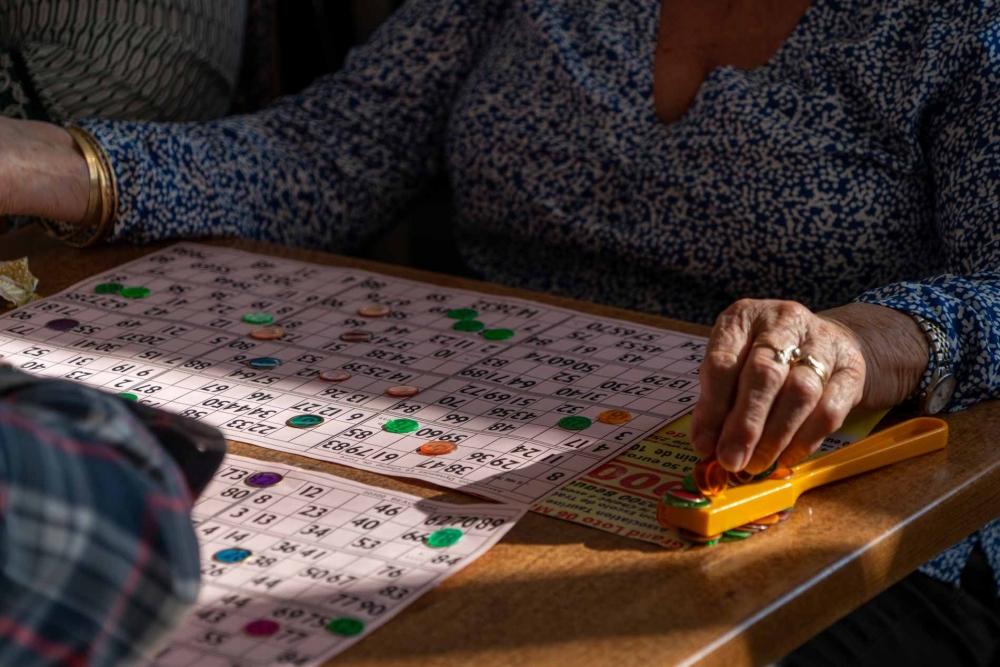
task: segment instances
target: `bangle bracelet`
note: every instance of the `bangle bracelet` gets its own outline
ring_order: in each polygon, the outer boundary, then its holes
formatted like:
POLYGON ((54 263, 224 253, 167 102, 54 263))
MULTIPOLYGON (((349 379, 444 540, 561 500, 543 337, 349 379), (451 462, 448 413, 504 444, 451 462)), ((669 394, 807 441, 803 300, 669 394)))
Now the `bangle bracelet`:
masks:
POLYGON ((109 158, 103 148, 92 135, 80 128, 75 126, 66 128, 73 138, 78 149, 87 162, 90 179, 90 185, 88 203, 84 217, 79 224, 61 223, 48 220, 40 220, 43 229, 51 236, 69 245, 80 248, 89 246, 105 239, 111 233, 117 212, 118 196, 116 178, 109 158))

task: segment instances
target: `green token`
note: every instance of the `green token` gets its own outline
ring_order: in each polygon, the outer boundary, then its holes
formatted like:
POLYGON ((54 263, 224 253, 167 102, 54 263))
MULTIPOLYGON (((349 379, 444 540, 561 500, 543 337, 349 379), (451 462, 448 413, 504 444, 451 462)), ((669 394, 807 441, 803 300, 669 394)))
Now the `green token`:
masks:
POLYGON ((764 479, 770 476, 777 468, 778 465, 776 461, 768 469, 763 472, 756 475, 753 478, 754 481, 764 479))
POLYGON ((478 313, 476 310, 465 308, 453 309, 447 312, 447 317, 459 320, 473 320, 478 317, 478 313))
POLYGON ((497 341, 507 340, 511 338, 515 335, 514 331, 507 329, 488 329, 482 332, 482 336, 487 339, 497 341))
POLYGON ((266 325, 271 323, 274 321, 274 317, 268 313, 258 312, 252 312, 244 315, 242 319, 246 323, 257 325, 266 325))
POLYGON ((686 502, 666 496, 660 502, 675 507, 688 509, 704 507, 710 504, 710 500, 706 499, 698 502, 686 502))
POLYGON ((327 624, 326 628, 330 633, 343 636, 354 636, 360 634, 364 629, 364 623, 360 620, 348 617, 343 617, 334 620, 327 624))
POLYGON ((450 547, 459 542, 463 535, 461 530, 453 528, 445 528, 436 531, 429 536, 426 541, 427 545, 433 548, 437 549, 450 547))
POLYGON ((417 421, 410 419, 402 418, 404 419, 396 419, 388 421, 383 427, 385 431, 396 434, 404 434, 419 430, 419 425, 417 421))
POLYGON ((95 292, 99 294, 118 294, 125 287, 119 283, 103 283, 95 286, 95 292))
POLYGON ((129 299, 140 299, 148 297, 151 293, 150 289, 143 287, 128 287, 120 290, 120 295, 129 299))
POLYGON ((126 392, 122 392, 117 395, 121 398, 130 401, 138 401, 138 396, 135 394, 126 392))
POLYGON ((586 417, 580 416, 568 416, 559 420, 558 425, 560 427, 569 430, 582 430, 592 426, 592 420, 586 417))
POLYGON ((682 483, 685 490, 691 493, 701 494, 701 491, 697 487, 691 474, 689 474, 684 477, 682 483))
POLYGON ((484 328, 484 324, 478 320, 471 319, 467 320, 458 320, 453 326, 454 330, 465 332, 476 332, 480 331, 484 328))
POLYGON ((749 538, 753 533, 736 529, 732 529, 724 532, 721 541, 725 542, 740 541, 749 538))
POLYGON ((323 423, 324 419, 323 417, 316 415, 310 415, 299 415, 292 417, 286 421, 286 425, 296 428, 310 428, 323 423))

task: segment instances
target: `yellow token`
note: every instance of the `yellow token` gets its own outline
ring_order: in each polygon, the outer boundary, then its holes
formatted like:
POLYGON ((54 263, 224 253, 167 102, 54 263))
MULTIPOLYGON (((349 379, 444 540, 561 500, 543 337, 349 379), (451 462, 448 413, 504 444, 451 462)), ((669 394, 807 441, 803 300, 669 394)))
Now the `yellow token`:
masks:
POLYGON ((598 417, 599 422, 611 425, 621 425, 627 423, 632 419, 632 415, 628 411, 622 410, 609 410, 600 414, 598 417))
POLYGON ((259 340, 276 340, 281 338, 285 334, 284 330, 279 327, 267 327, 255 330, 250 333, 250 337, 259 340))

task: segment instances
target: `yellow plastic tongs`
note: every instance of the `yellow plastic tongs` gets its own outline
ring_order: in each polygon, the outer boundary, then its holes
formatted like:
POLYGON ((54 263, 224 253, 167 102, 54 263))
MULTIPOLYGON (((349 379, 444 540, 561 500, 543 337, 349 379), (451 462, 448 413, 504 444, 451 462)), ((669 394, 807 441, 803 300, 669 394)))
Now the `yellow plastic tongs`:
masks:
POLYGON ((947 445, 948 425, 940 419, 925 417, 909 420, 881 431, 831 453, 791 466, 792 475, 783 479, 766 479, 742 485, 728 487, 723 493, 710 498, 707 505, 699 507, 679 507, 662 503, 659 510, 663 519, 671 525, 705 536, 716 535, 792 507, 801 494, 813 488, 940 449, 947 445))

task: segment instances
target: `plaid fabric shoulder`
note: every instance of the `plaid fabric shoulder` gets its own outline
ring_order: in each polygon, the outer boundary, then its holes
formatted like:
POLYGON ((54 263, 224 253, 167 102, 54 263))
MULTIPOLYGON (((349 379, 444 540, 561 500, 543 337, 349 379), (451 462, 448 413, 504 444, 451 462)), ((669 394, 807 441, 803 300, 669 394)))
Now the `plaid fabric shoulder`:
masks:
POLYGON ((185 482, 176 464, 121 399, 70 382, 37 380, 9 369, 0 369, 0 591, 0 664, 33 667, 56 665, 96 667, 127 665, 150 657, 196 597, 199 583, 198 547, 189 516, 191 501, 185 482))

